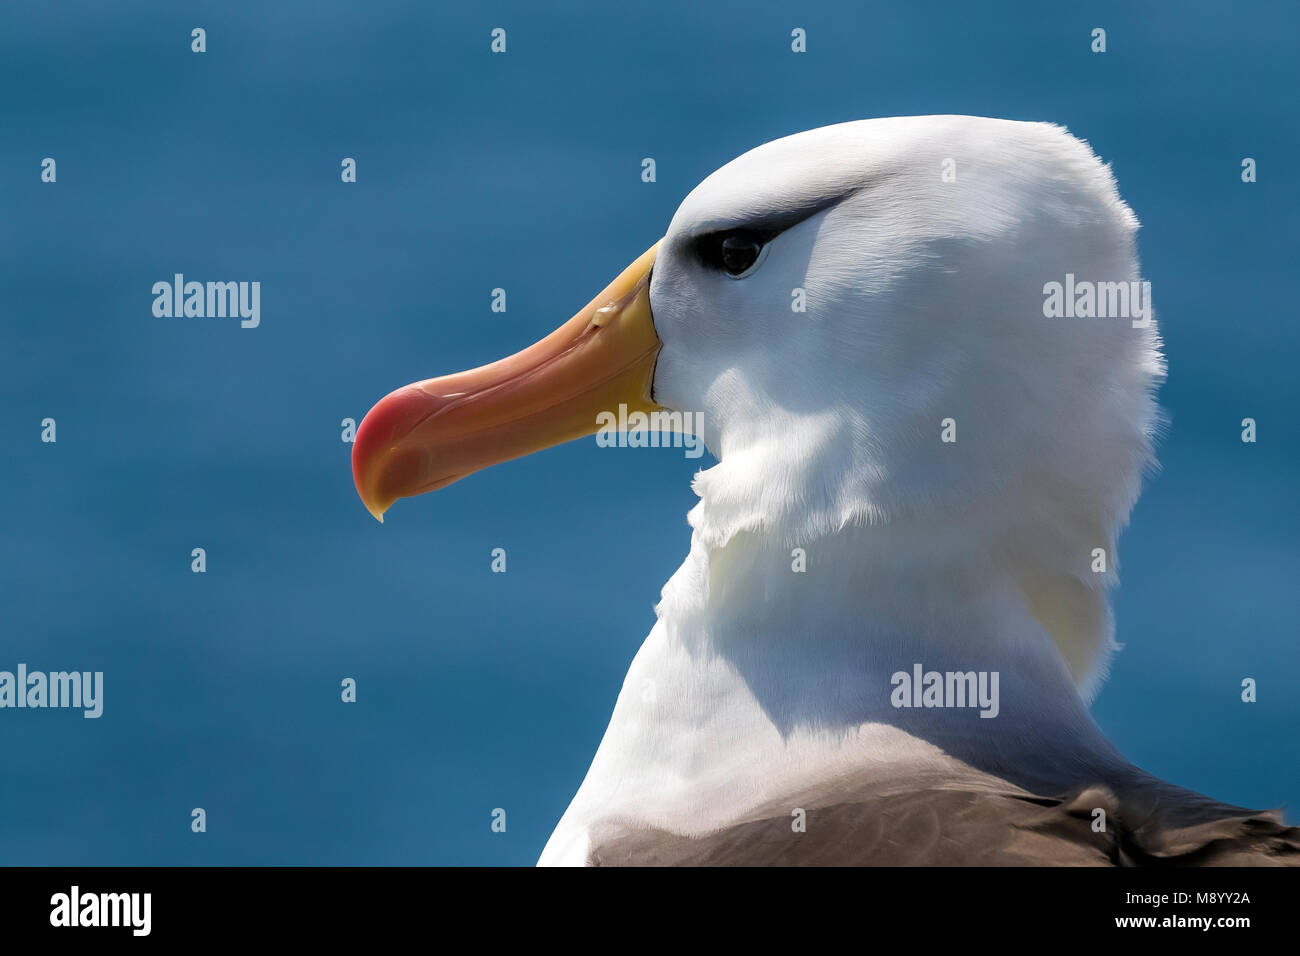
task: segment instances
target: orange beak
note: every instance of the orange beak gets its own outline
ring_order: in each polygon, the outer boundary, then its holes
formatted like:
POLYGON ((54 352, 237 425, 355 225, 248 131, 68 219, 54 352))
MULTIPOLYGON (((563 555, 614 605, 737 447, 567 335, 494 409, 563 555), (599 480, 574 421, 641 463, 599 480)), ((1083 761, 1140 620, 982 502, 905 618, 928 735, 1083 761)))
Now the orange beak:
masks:
POLYGON ((379 521, 395 500, 441 488, 480 469, 597 432, 599 412, 618 414, 620 403, 632 411, 654 412, 660 408, 649 398, 659 346, 649 302, 649 275, 656 256, 657 243, 628 267, 586 307, 548 336, 519 353, 482 367, 407 385, 387 395, 367 413, 356 435, 352 456, 355 485, 365 506, 379 521))

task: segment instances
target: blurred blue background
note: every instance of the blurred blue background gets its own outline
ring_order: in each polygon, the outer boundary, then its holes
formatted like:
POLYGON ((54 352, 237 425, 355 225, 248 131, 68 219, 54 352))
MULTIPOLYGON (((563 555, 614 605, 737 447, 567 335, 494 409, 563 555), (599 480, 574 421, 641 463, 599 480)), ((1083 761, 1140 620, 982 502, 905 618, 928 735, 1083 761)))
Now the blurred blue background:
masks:
POLYGON ((1295 647, 1297 375, 1297 7, 1286 3, 1097 3, 1074 5, 643 3, 200 2, 6 3, 0 13, 0 429, 6 456, 0 484, 0 668, 104 670, 104 717, 85 721, 77 711, 0 710, 0 864, 531 864, 584 774, 663 583, 687 552, 692 462, 676 449, 599 450, 592 438, 489 470, 429 497, 399 503, 381 527, 357 501, 340 426, 397 385, 493 360, 549 332, 662 233, 679 201, 706 174, 749 147, 803 129, 870 116, 962 112, 1063 123, 1095 146, 1143 223, 1141 247, 1171 359, 1162 473, 1149 483, 1123 542, 1117 637, 1125 647, 1093 709, 1106 732, 1133 761, 1162 777, 1247 807, 1300 806, 1300 654, 1295 647), (235 320, 155 319, 151 286, 179 271, 196 280, 260 280, 262 326, 246 331, 235 320), (507 29, 507 55, 489 54, 491 28, 507 29), (1238 700, 1244 676, 1259 680, 1258 704, 1238 700), (341 678, 358 680, 358 703, 339 703, 341 678), (340 183, 341 158, 357 158, 358 183, 340 183), (494 547, 507 548, 508 574, 489 573, 494 547), (1259 443, 1242 444, 1239 422, 1257 418, 1259 443), (791 28, 807 29, 808 53, 790 53, 791 28), (1107 29, 1108 53, 1090 53, 1090 30, 1107 29), (208 833, 190 832, 192 807, 207 809, 208 833), (492 288, 507 289, 509 312, 490 312, 492 288), (1244 156, 1258 160, 1259 182, 1240 182, 1244 156), (207 549, 207 574, 190 573, 193 547, 207 549), (39 440, 44 417, 57 419, 57 445, 39 440), (57 159, 57 184, 39 180, 45 156, 57 159), (189 50, 195 26, 207 29, 207 53, 189 50), (495 807, 508 810, 507 833, 490 832, 495 807), (658 182, 640 181, 645 156, 657 159, 658 182))

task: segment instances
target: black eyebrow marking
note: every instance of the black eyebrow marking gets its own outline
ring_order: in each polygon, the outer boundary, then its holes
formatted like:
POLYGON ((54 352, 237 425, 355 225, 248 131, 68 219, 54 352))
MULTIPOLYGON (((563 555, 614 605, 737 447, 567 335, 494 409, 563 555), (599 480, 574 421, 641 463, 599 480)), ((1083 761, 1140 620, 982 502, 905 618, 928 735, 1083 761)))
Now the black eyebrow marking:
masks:
POLYGON ((791 206, 759 212, 742 220, 716 223, 694 235, 691 241, 696 242, 730 232, 745 232, 753 235, 765 243, 770 241, 794 226, 832 208, 858 190, 854 189, 847 192, 821 196, 815 196, 791 206))
POLYGON ((811 218, 838 205, 848 194, 841 194, 814 198, 792 207, 786 207, 766 215, 761 215, 739 226, 759 234, 766 234, 770 239, 811 218))
MULTIPOLYGON (((780 235, 794 226, 832 208, 856 190, 845 193, 825 195, 748 218, 743 223, 723 225, 694 235, 689 241, 695 257, 705 265, 718 270, 724 270, 724 244, 731 236, 739 236, 756 243, 761 250, 780 235)), ((740 275, 726 269, 734 278, 740 275)))

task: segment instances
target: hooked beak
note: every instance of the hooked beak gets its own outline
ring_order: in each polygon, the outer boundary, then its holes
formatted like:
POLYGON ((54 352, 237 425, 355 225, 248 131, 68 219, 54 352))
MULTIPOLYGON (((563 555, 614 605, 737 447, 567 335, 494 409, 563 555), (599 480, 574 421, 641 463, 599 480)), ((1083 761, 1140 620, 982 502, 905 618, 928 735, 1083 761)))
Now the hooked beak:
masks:
POLYGON ((379 520, 396 499, 439 489, 478 470, 598 431, 599 412, 618 413, 619 407, 649 413, 660 409, 650 398, 654 368, 661 344, 655 330, 649 300, 649 279, 657 248, 657 242, 570 320, 536 344, 489 365, 404 386, 381 399, 365 417, 357 433, 352 454, 354 481, 364 505, 379 520))

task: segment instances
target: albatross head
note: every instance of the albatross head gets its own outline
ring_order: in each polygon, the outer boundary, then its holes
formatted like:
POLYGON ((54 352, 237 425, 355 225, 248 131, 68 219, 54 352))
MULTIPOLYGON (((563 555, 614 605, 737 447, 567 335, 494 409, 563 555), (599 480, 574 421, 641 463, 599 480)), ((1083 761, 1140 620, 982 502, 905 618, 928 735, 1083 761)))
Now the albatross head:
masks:
MULTIPOLYGON (((866 553, 863 567, 941 576, 971 565, 997 568, 1056 641, 1075 680, 1086 683, 1112 643, 1106 587, 1113 579, 1115 537, 1134 503, 1158 418, 1152 391, 1163 373, 1158 336, 1139 282, 1134 216, 1120 198, 1111 174, 1084 143, 1052 125, 950 116, 867 120, 805 132, 751 150, 715 172, 686 197, 663 238, 572 320, 533 347, 490 366, 405 386, 375 405, 360 428, 352 455, 358 492, 376 518, 399 498, 437 488, 490 464, 597 431, 597 414, 619 409, 697 411, 701 436, 719 463, 695 479, 702 501, 690 518, 702 547, 721 553, 741 540, 789 550, 848 532, 866 553), (1050 317, 1052 282, 1067 296, 1081 283, 1123 283, 1128 312, 1114 317, 1050 317)), ((1100 299, 1117 305, 1121 288, 1107 286, 1100 299)))

